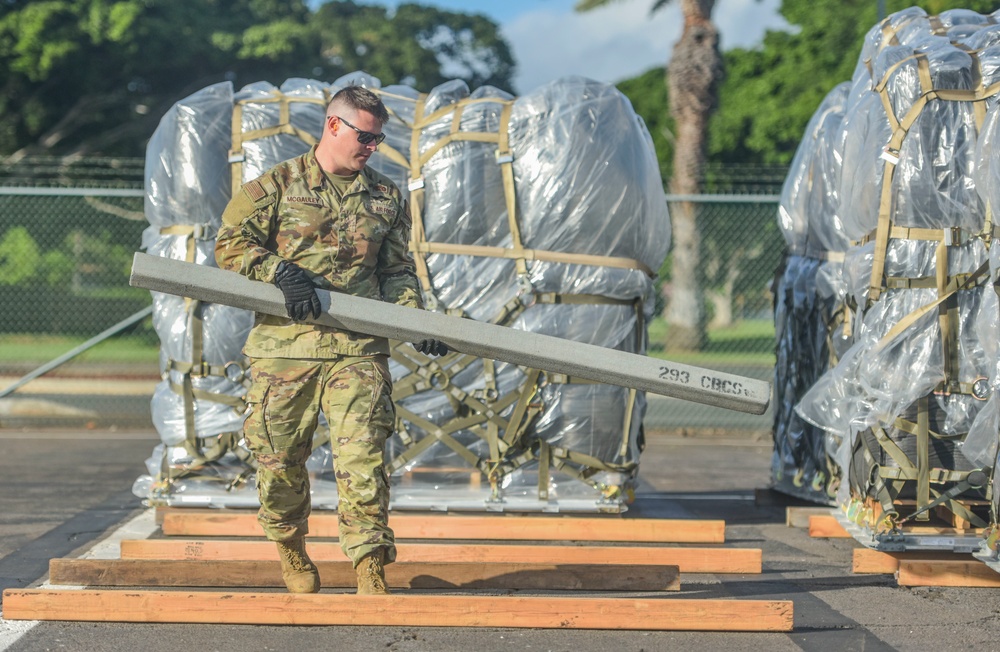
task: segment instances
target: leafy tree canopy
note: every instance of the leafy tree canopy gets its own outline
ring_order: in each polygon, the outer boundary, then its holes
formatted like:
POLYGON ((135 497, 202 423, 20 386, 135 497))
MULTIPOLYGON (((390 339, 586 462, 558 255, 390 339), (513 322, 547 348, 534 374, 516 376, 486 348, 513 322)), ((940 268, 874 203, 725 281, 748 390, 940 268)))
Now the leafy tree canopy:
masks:
MULTIPOLYGON (((808 121, 827 93, 837 84, 851 79, 866 33, 878 20, 876 3, 871 0, 783 0, 780 13, 792 26, 791 31, 769 31, 759 49, 733 49, 725 53, 727 78, 720 90, 720 110, 713 116, 710 128, 709 155, 712 160, 721 163, 753 163, 763 165, 787 165, 791 161, 808 121)), ((1000 2, 983 0, 886 0, 886 13, 890 14, 915 5, 932 15, 956 8, 970 9, 985 14, 1000 8, 1000 2)))
POLYGON ((413 4, 401 4, 393 14, 385 7, 357 4, 351 0, 332 0, 311 11, 305 0, 200 0, 194 3, 171 0, 3 0, 0 4, 0 155, 12 153, 141 155, 161 115, 179 99, 204 86, 228 79, 237 86, 261 80, 278 84, 293 76, 331 81, 354 70, 364 70, 388 83, 408 82, 425 91, 446 79, 465 78, 473 88, 487 83, 509 90, 515 65, 509 48, 490 19, 413 4))

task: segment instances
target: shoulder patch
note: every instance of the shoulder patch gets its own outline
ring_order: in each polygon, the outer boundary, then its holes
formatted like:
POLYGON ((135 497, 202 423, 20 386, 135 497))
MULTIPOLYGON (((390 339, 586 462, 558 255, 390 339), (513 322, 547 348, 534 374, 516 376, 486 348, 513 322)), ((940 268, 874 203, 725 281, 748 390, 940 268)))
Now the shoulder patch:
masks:
POLYGON ((243 185, 243 193, 250 201, 254 207, 259 209, 270 205, 277 201, 277 194, 278 190, 276 184, 270 179, 266 177, 259 177, 243 185))
POLYGON ((244 189, 248 196, 252 201, 257 202, 265 198, 267 194, 264 189, 263 185, 258 178, 245 184, 244 189))

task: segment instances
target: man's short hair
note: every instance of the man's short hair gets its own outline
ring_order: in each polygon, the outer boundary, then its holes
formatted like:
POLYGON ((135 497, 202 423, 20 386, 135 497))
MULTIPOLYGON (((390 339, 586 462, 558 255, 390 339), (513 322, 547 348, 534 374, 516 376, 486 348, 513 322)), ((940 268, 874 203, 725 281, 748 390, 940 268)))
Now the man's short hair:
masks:
POLYGON ((327 110, 327 115, 334 115, 333 106, 345 106, 358 111, 364 111, 372 114, 383 126, 387 123, 390 117, 386 108, 378 95, 366 88, 352 85, 341 89, 333 95, 327 110))

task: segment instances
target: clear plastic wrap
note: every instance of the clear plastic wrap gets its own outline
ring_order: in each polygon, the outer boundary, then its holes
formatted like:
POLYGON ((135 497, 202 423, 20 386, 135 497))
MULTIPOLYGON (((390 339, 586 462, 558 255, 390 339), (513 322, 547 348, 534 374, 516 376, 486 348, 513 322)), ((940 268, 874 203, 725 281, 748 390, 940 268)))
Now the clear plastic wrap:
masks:
MULTIPOLYGON (((191 460, 225 454, 228 442, 242 429, 243 367, 242 347, 253 321, 253 313, 229 307, 194 302, 173 296, 153 292, 153 325, 161 341, 160 368, 163 380, 157 385, 151 403, 152 420, 163 444, 154 461, 157 471, 148 478, 154 493, 166 491, 175 474, 182 474, 181 467, 163 459, 162 446, 172 447, 191 460)), ((142 246, 151 254, 214 267, 214 243, 222 212, 230 196, 228 156, 230 141, 233 94, 230 83, 212 85, 176 103, 164 116, 146 148, 145 215, 150 225, 144 232, 142 246)))
POLYGON ((836 446, 827 441, 831 436, 799 416, 794 409, 799 400, 842 350, 842 311, 846 290, 842 277, 842 252, 849 247, 838 215, 839 205, 841 128, 850 85, 844 82, 830 92, 810 120, 783 187, 777 220, 786 238, 789 254, 775 288, 776 360, 774 386, 774 452, 772 458, 772 486, 779 491, 821 503, 831 503, 839 481, 839 470, 832 464, 828 449, 836 446))
MULTIPOLYGON (((989 292, 984 298, 984 308, 976 325, 988 365, 985 380, 989 388, 989 397, 979 413, 962 445, 962 451, 975 467, 989 469, 992 489, 991 502, 991 521, 977 556, 988 564, 995 571, 1000 572, 1000 525, 997 520, 1000 509, 1000 493, 997 489, 997 470, 1000 466, 1000 376, 1000 311, 996 292, 989 292)), ((1000 132, 1000 104, 994 97, 990 102, 977 145, 976 185, 984 203, 994 212, 996 206, 1000 206, 1000 132)), ((990 250, 990 279, 995 290, 1000 274, 1000 248, 995 244, 990 250)))
MULTIPOLYGON (((895 39, 871 39, 862 55, 873 84, 854 84, 845 119, 843 167, 854 172, 842 176, 840 210, 847 236, 855 243, 846 253, 843 279, 857 311, 851 348, 808 391, 795 410, 806 420, 841 439, 834 456, 850 479, 850 487, 839 498, 855 507, 856 522, 874 528, 878 512, 897 518, 896 499, 917 498, 917 512, 937 493, 955 485, 983 463, 984 444, 971 459, 962 443, 978 423, 988 424, 996 409, 983 391, 982 380, 996 367, 995 344, 986 345, 982 337, 997 320, 997 301, 984 270, 993 256, 983 185, 982 143, 991 139, 988 121, 980 138, 984 92, 997 82, 1000 33, 987 16, 957 9, 935 17, 922 17, 912 11, 897 17, 895 39)), ((964 487, 962 498, 982 497, 977 487, 964 487)), ((860 65, 855 78, 865 76, 860 65)))
MULTIPOLYGON (((425 254, 427 307, 509 326, 640 353, 645 351, 645 323, 653 311, 653 280, 647 272, 659 268, 669 247, 670 222, 651 138, 626 98, 612 86, 580 78, 560 80, 518 99, 489 86, 471 92, 462 80, 446 82, 425 95, 405 86, 382 87, 379 80, 359 71, 328 85, 310 80, 288 80, 278 89, 264 83, 249 85, 231 98, 241 113, 241 180, 248 181, 271 166, 306 150, 321 128, 324 103, 340 87, 353 83, 377 90, 391 113, 386 139, 368 164, 392 178, 413 204, 415 237, 431 246, 446 245, 450 250, 425 254), (524 250, 552 253, 544 261, 526 255, 522 275, 517 260, 490 252, 513 248, 515 231, 524 250), (509 158, 498 157, 501 128, 509 138, 509 158), (280 101, 287 102, 291 128, 279 124, 280 101), (580 255, 615 258, 615 265, 596 264, 580 255), (415 129, 420 162, 410 161, 415 129), (488 134, 487 141, 460 137, 465 133, 488 134)), ((392 470, 392 508, 620 511, 636 478, 645 401, 642 393, 560 377, 454 354, 430 361, 400 342, 391 361, 399 430, 387 443, 387 459, 392 470), (519 423, 517 431, 508 433, 494 424, 519 423), (497 414, 477 421, 470 414, 497 414)), ((175 495, 190 503, 220 505, 254 503, 252 474, 248 476, 240 454, 221 458, 211 471, 219 477, 174 482, 175 495)), ((335 507, 336 491, 327 438, 318 434, 310 463, 314 507, 335 507)), ((171 438, 149 459, 150 479, 164 456, 178 466, 190 463, 190 455, 171 438)), ((148 477, 135 485, 140 494, 153 484, 148 477)))
MULTIPOLYGON (((633 258, 656 270, 669 243, 669 219, 649 135, 624 96, 612 87, 578 77, 556 81, 514 101, 509 126, 518 226, 523 247, 535 250, 633 258)), ((621 492, 609 497, 602 487, 620 488, 631 484, 639 454, 639 429, 645 404, 641 395, 629 401, 629 392, 613 386, 552 383, 539 387, 542 409, 530 433, 506 455, 508 467, 496 490, 485 483, 470 491, 462 455, 438 441, 396 469, 395 476, 412 476, 407 495, 392 498, 395 503, 417 506, 425 499, 439 506, 448 495, 429 486, 446 478, 466 484, 452 489, 457 504, 519 509, 597 509, 597 502, 622 503, 621 492), (609 467, 589 477, 590 486, 555 472, 541 489, 537 459, 514 463, 515 452, 537 453, 540 441, 557 455, 560 449, 606 462, 609 467)), ((571 263, 528 261, 525 275, 519 277, 515 260, 471 254, 434 253, 426 258, 433 289, 428 302, 479 320, 507 323, 512 327, 642 353, 645 334, 637 335, 638 315, 650 316, 653 280, 642 271, 571 263), (555 305, 534 302, 533 297, 548 293, 603 297, 619 304, 555 305), (505 307, 521 298, 527 304, 514 320, 503 321, 505 307)), ((423 226, 428 243, 507 248, 513 244, 502 173, 494 143, 460 140, 438 150, 419 170, 424 187, 423 226)), ((460 131, 497 133, 507 95, 487 86, 470 94, 464 83, 455 81, 436 87, 427 97, 424 110, 428 115, 470 99, 461 114, 460 131)), ((455 407, 447 394, 432 391, 397 400, 398 405, 438 424, 456 419, 455 407)), ((490 381, 499 387, 499 396, 532 390, 520 369, 498 364, 490 381)), ((419 139, 422 154, 450 133, 454 115, 448 111, 422 128, 419 139)), ((488 382, 481 365, 473 365, 453 377, 464 392, 481 392, 488 382)), ((489 457, 489 442, 474 431, 460 430, 453 437, 482 460, 489 457)), ((408 446, 396 436, 389 443, 389 458, 404 455, 408 446)), ((430 435, 412 424, 409 433, 418 441, 430 435)), ((577 466, 571 457, 563 461, 566 472, 577 466)), ((405 377, 394 363, 392 375, 405 377)), ((507 417, 514 405, 500 413, 507 417)))

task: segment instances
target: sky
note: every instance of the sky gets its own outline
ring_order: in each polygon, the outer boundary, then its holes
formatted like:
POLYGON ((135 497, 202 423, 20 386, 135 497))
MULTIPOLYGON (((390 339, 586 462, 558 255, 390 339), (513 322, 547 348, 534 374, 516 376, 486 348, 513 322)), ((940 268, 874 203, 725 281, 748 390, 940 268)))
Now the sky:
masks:
MULTIPOLYGON (((524 94, 552 80, 571 75, 578 75, 609 83, 616 83, 667 63, 674 44, 680 35, 682 24, 679 0, 675 0, 651 16, 649 11, 655 0, 617 0, 604 7, 583 13, 574 12, 575 0, 416 0, 420 3, 456 11, 485 14, 499 24, 503 35, 511 46, 518 67, 513 80, 515 94, 524 94)), ((750 48, 760 44, 767 29, 783 29, 788 25, 778 13, 780 0, 717 0, 712 19, 720 30, 720 45, 723 50, 738 47, 750 48)), ((370 0, 369 4, 396 6, 400 0, 370 0)))

